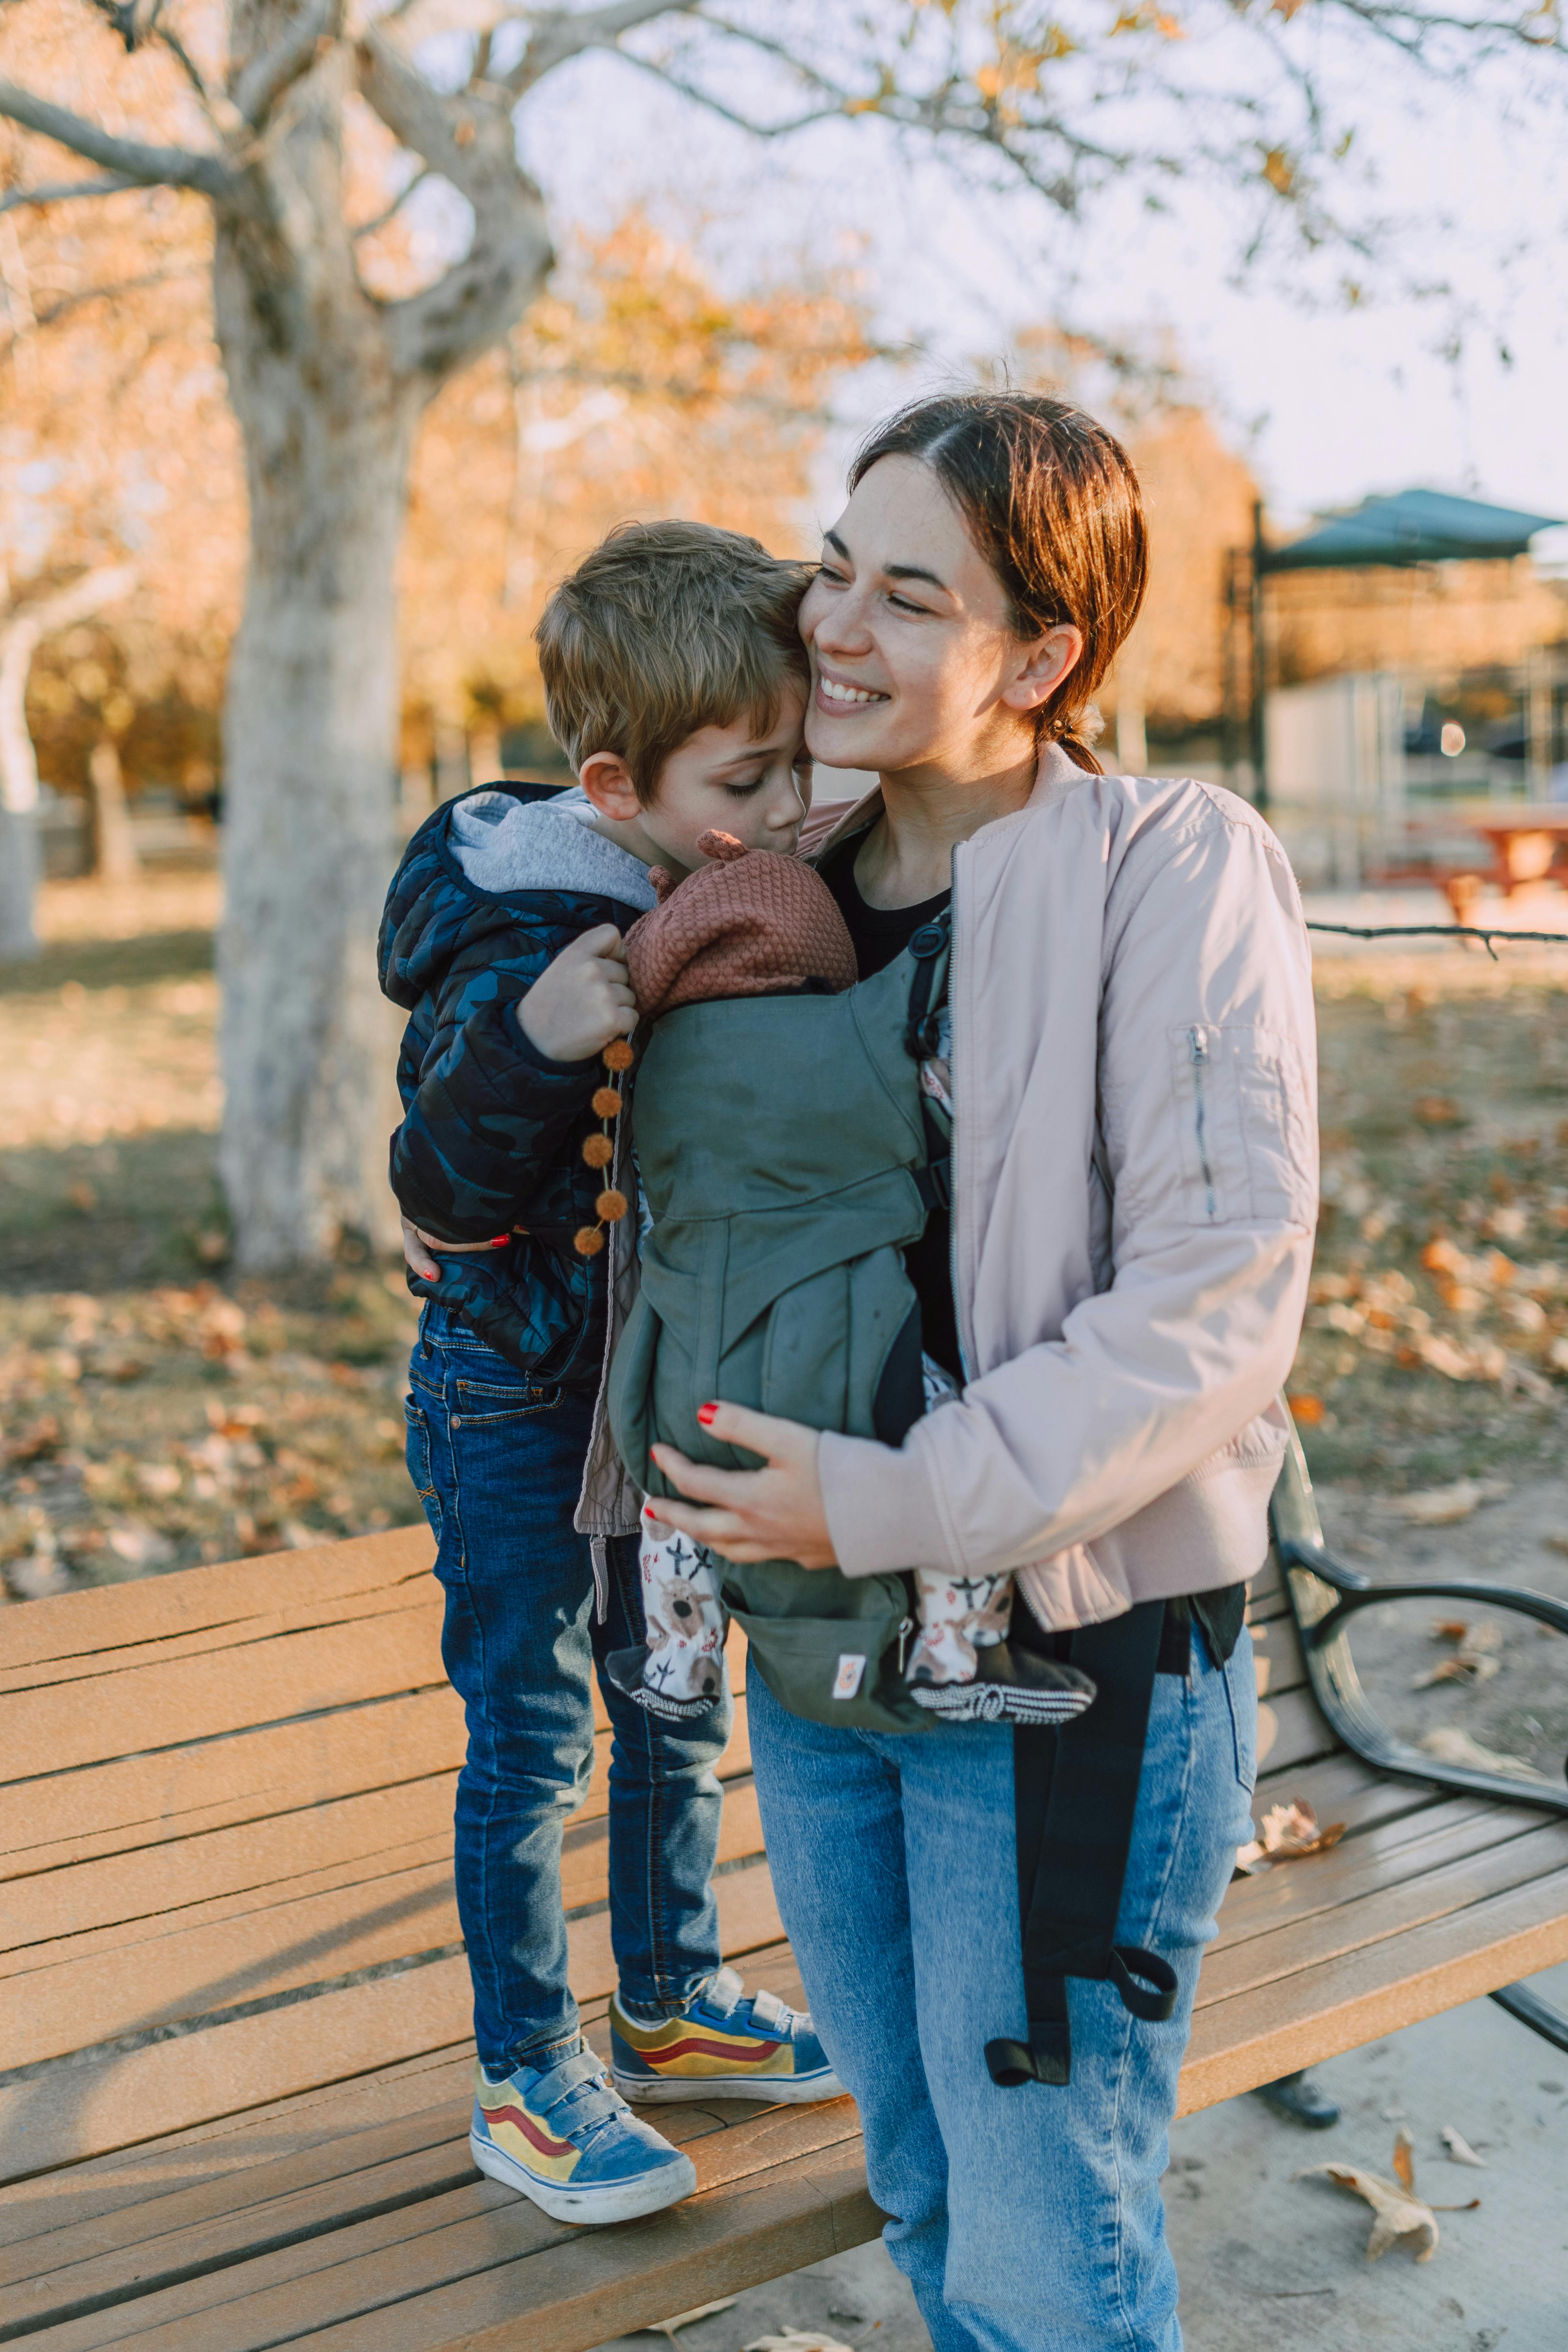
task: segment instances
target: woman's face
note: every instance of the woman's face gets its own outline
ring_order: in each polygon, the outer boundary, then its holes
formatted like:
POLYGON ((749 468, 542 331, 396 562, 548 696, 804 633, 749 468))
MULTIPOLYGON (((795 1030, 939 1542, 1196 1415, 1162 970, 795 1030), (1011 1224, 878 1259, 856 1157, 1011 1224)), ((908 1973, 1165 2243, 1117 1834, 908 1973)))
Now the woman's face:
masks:
POLYGON ((1079 657, 1083 639, 1068 625, 1030 643, 1018 639, 1010 626, 1006 594, 934 471, 916 457, 889 457, 869 468, 825 540, 821 569, 803 601, 799 628, 811 656, 813 689, 806 719, 806 744, 814 759, 830 765, 896 773, 928 768, 961 776, 990 775, 1034 756, 1032 715, 1079 657))

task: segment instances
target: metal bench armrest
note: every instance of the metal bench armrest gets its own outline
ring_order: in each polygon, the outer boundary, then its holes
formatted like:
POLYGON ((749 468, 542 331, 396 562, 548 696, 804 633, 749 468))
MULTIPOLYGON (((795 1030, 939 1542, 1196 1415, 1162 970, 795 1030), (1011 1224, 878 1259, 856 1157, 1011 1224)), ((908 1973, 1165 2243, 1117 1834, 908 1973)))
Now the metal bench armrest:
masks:
POLYGON ((1394 1600, 1426 1598, 1508 1608, 1568 1634, 1568 1605, 1529 1589, 1468 1580, 1374 1580, 1334 1558, 1326 1548, 1304 1454, 1293 1429, 1270 1503, 1269 1522, 1314 1698, 1334 1732, 1349 1749, 1379 1770, 1441 1788, 1568 1815, 1568 1789, 1441 1761, 1427 1755, 1391 1731, 1366 1697, 1351 1654, 1347 1628, 1359 1609, 1394 1600))

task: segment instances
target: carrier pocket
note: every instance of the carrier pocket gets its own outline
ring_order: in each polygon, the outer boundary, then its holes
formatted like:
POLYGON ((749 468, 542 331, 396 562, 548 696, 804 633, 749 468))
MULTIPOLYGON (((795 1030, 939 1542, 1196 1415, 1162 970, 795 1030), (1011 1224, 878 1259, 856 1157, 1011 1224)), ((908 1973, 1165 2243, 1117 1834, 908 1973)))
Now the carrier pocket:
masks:
POLYGON ((762 1615, 730 1605, 731 1615, 746 1633, 752 1654, 772 1694, 794 1715, 826 1725, 881 1732, 919 1732, 934 1728, 936 1718, 915 1704, 901 1681, 901 1660, 915 1632, 913 1607, 901 1598, 880 1612, 860 1616, 816 1617, 762 1615))

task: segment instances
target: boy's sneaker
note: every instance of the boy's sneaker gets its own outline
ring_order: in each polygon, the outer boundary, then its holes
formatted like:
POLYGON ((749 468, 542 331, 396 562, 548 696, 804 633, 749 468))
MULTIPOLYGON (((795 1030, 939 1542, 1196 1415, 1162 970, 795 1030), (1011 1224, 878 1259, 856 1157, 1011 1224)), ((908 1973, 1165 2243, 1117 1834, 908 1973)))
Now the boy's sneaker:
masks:
POLYGON ((746 2095, 783 2103, 812 2103, 839 2097, 845 2092, 813 2030, 810 2015, 793 2011, 765 1990, 747 1998, 737 1971, 725 1966, 677 2015, 650 2023, 628 2016, 616 1994, 610 2003, 613 2073, 616 2088, 628 2099, 642 2105, 746 2095))
POLYGON ((469 2140, 472 2158, 481 2172, 528 2197, 552 2219, 572 2223, 608 2223, 641 2217, 679 2201, 696 2189, 693 2162, 632 2113, 606 2079, 603 2063, 591 2051, 583 2050, 542 2070, 520 2066, 509 2077, 494 2082, 476 2065, 476 2095, 469 2140))

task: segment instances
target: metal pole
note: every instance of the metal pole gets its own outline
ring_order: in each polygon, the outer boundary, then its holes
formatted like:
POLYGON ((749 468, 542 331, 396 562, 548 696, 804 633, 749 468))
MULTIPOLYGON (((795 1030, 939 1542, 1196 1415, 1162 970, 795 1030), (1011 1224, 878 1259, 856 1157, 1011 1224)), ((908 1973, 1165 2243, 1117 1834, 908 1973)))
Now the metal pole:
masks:
POLYGON ((1263 501, 1255 499, 1253 509, 1253 534, 1251 576, 1251 750, 1254 782, 1253 801, 1259 812, 1266 813, 1268 806, 1266 747, 1266 706, 1267 675, 1265 632, 1265 585, 1267 557, 1263 533, 1263 501))

